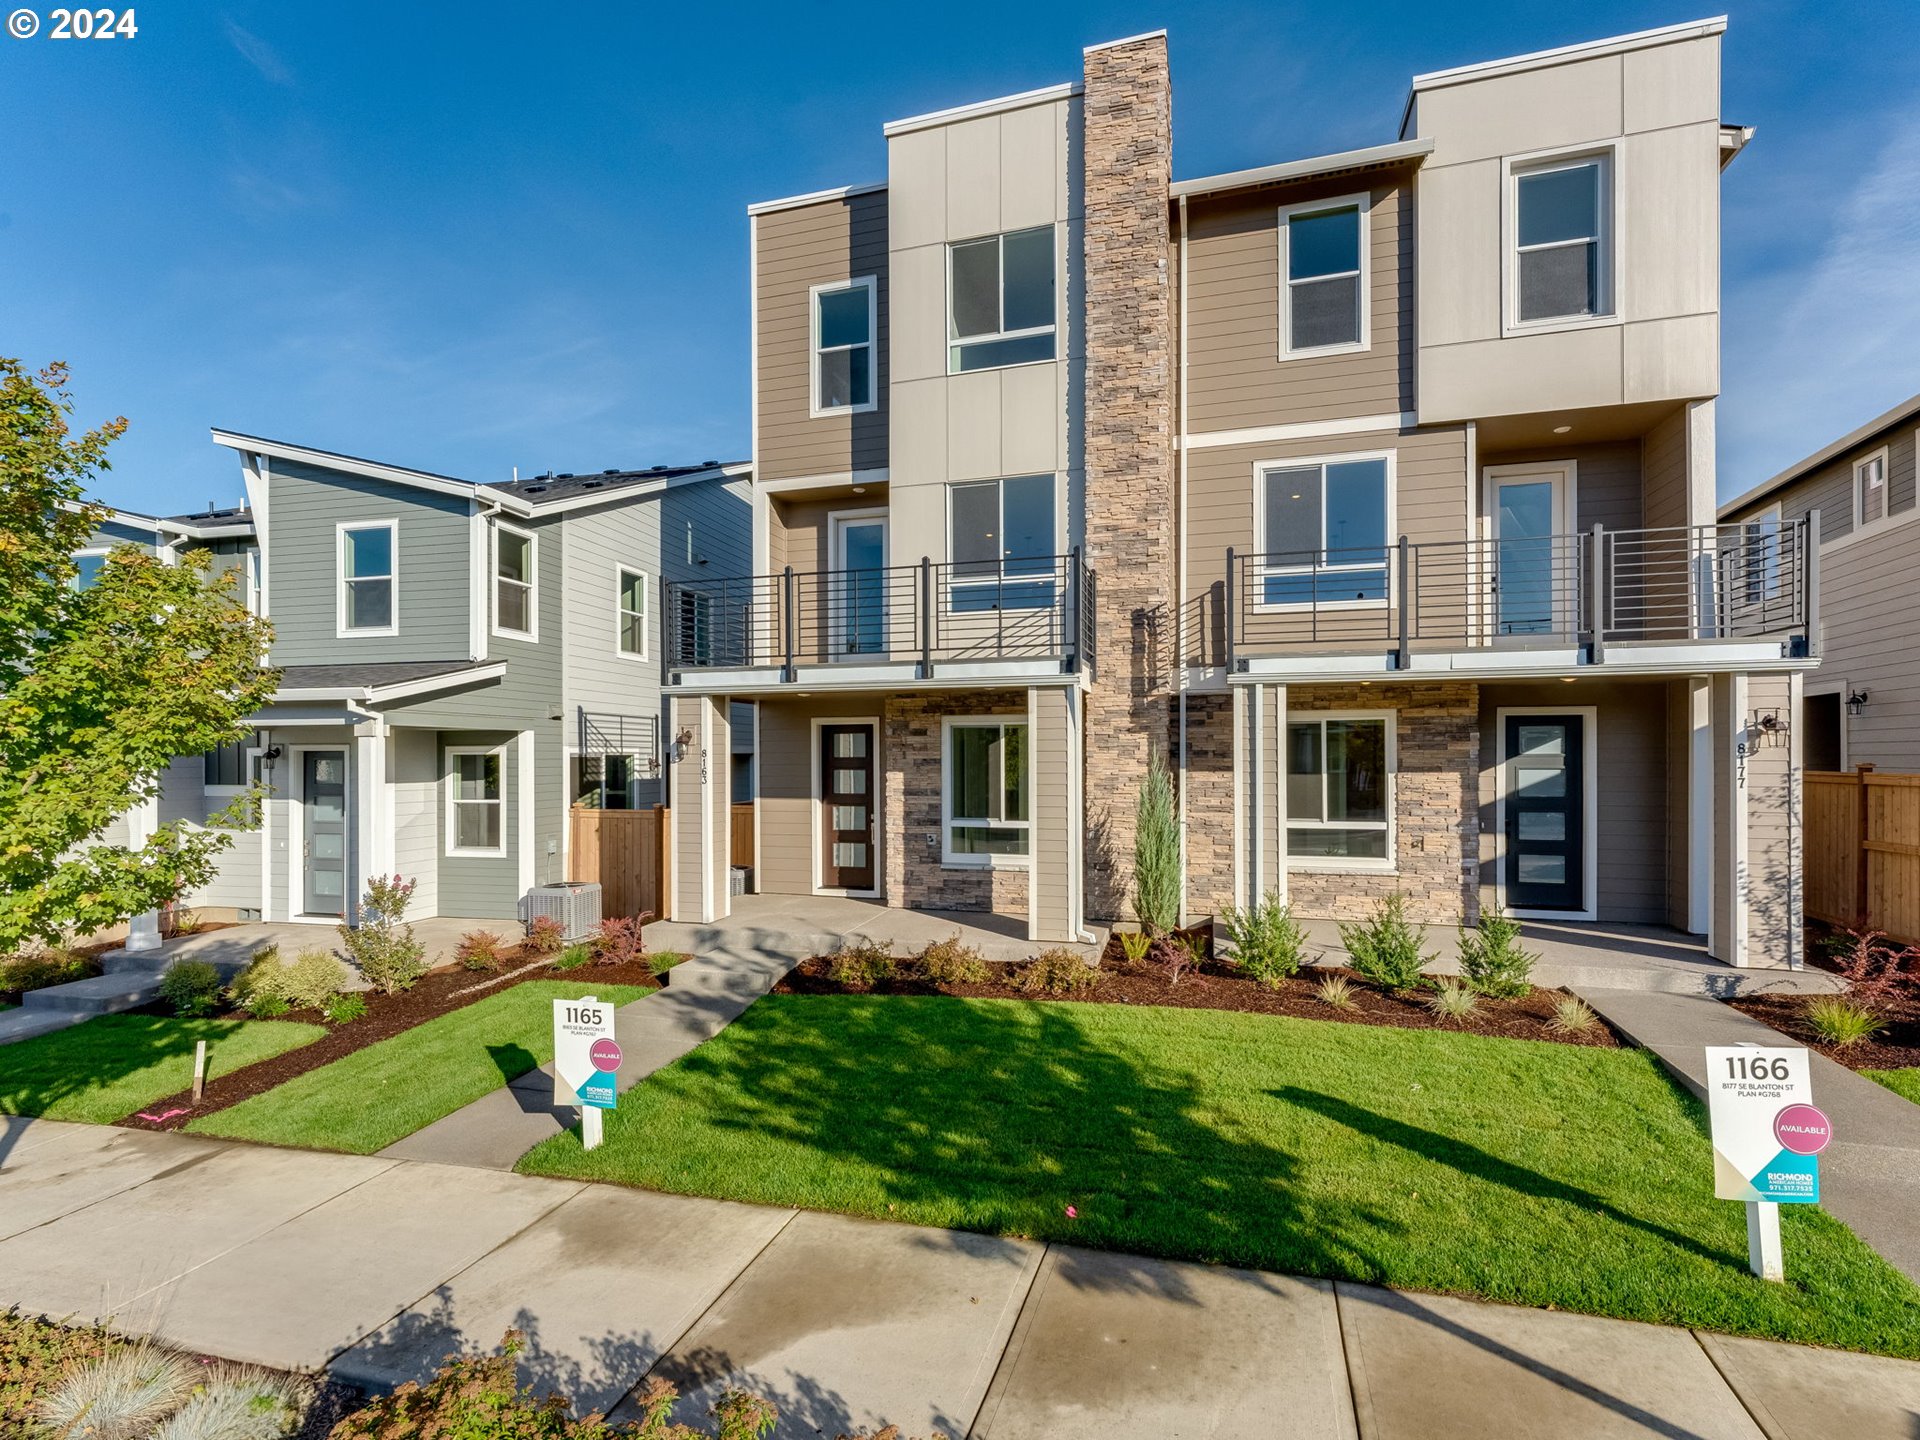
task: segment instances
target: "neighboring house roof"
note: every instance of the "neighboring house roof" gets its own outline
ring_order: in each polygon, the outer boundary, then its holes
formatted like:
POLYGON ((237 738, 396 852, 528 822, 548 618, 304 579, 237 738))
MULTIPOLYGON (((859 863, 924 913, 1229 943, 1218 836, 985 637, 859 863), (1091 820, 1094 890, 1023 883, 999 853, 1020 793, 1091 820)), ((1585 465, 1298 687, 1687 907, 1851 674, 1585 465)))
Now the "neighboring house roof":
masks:
POLYGON ((1300 180, 1359 170, 1384 168, 1410 162, 1419 164, 1435 148, 1432 140, 1423 138, 1396 142, 1361 149, 1187 180, 1173 182, 1168 189, 1171 198, 1182 199, 1229 190, 1300 180))
POLYGON ((703 480, 748 474, 750 467, 744 462, 707 461, 681 466, 661 465, 642 470, 610 469, 595 473, 578 474, 570 472, 539 475, 491 487, 500 492, 520 498, 539 510, 569 502, 609 499, 641 487, 657 488, 703 480))
POLYGON ((214 428, 211 432, 214 442, 239 452, 289 460, 420 489, 498 504, 515 514, 528 515, 532 508, 491 486, 325 450, 214 428))
POLYGON ((378 702, 501 678, 507 669, 504 661, 443 660, 282 666, 275 701, 331 699, 342 699, 378 702))
POLYGON ((211 507, 199 513, 159 518, 158 526, 165 531, 187 539, 209 539, 250 537, 256 532, 252 513, 245 505, 223 508, 211 507))
POLYGON ((1883 431, 1888 430, 1920 415, 1920 395, 1915 395, 1787 468, 1764 482, 1720 506, 1718 516, 1724 519, 1802 478, 1883 431))

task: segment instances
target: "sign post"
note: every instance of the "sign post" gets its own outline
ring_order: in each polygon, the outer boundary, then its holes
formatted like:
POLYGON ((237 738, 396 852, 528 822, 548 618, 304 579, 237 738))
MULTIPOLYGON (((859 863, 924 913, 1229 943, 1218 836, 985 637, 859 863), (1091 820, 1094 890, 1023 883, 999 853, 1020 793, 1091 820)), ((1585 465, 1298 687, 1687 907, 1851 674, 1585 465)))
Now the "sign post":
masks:
POLYGON ((1831 1140, 1831 1123, 1812 1103, 1809 1054, 1803 1047, 1706 1047, 1708 1096, 1715 1169, 1716 1197, 1743 1202, 1747 1211, 1750 1268, 1763 1279, 1784 1280, 1778 1206, 1782 1203, 1819 1203, 1818 1155, 1831 1140))
POLYGON ((617 1072, 623 1055, 615 1038, 614 1008, 588 996, 575 1000, 554 1000, 554 1105, 582 1108, 582 1138, 585 1149, 597 1148, 602 1138, 602 1111, 614 1108, 617 1102, 617 1072))

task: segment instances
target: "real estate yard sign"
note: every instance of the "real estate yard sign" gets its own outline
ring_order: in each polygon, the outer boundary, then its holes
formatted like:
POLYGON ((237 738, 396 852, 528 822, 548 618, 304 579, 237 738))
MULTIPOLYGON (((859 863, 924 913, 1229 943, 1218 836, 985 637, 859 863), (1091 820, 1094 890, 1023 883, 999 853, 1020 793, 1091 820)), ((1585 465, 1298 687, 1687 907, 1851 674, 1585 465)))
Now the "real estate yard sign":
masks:
POLYGON ((1826 1116, 1812 1105, 1809 1053, 1803 1048, 1739 1047, 1707 1047, 1709 1107, 1715 1162, 1715 1193, 1719 1198, 1754 1203, 1817 1203, 1820 1197, 1818 1155, 1831 1137, 1826 1116))
POLYGON ((616 1104, 616 1082, 621 1053, 615 1038, 614 1008, 589 997, 554 1000, 555 1105, 611 1110, 616 1104))

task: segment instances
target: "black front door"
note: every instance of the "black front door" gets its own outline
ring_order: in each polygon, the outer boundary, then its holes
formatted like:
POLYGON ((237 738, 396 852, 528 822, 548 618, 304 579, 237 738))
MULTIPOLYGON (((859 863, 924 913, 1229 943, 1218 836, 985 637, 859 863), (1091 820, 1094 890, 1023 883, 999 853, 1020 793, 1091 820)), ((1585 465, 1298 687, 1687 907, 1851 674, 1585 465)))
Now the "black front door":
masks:
POLYGON ((1507 906, 1515 909, 1580 911, 1587 907, 1584 891, 1584 717, 1577 715, 1506 716, 1504 795, 1506 839, 1505 880, 1507 906))
POLYGON ((820 730, 821 827, 821 879, 823 888, 853 891, 869 891, 876 888, 874 802, 875 758, 873 754, 874 728, 868 724, 824 725, 820 730))

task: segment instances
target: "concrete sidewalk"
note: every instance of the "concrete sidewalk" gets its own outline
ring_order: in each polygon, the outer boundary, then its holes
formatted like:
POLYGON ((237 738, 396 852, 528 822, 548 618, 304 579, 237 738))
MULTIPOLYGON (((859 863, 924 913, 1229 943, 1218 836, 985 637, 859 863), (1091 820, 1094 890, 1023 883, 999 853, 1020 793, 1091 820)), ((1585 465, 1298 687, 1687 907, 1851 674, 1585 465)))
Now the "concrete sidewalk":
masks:
MULTIPOLYGON (((1920 1283, 1920 1107, 1810 1049, 1814 1101, 1831 1117, 1835 1137, 1821 1157, 1821 1205, 1910 1278, 1920 1283)), ((1724 1004, 1704 998, 1647 991, 1589 988, 1578 991, 1597 1012, 1633 1041, 1655 1054, 1673 1075, 1703 1103, 1706 1095, 1705 1050, 1707 1046, 1796 1046, 1798 1042, 1724 1004)))
POLYGON ((729 1383, 772 1397, 789 1440, 898 1422, 907 1434, 1057 1440, 1134 1435, 1412 1440, 1659 1436, 1674 1440, 1912 1440, 1920 1431, 1920 1365, 1679 1330, 954 1232, 393 1159, 319 1154, 101 1127, 0 1120, 0 1304, 57 1317, 99 1318, 206 1353, 286 1367, 322 1367, 373 1386, 426 1375, 457 1348, 493 1348, 509 1324, 527 1333, 524 1379, 570 1392, 582 1406, 614 1407, 651 1371, 681 1385, 689 1419, 729 1383))

